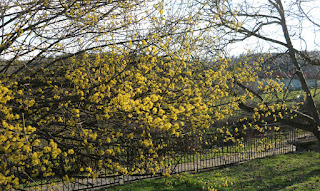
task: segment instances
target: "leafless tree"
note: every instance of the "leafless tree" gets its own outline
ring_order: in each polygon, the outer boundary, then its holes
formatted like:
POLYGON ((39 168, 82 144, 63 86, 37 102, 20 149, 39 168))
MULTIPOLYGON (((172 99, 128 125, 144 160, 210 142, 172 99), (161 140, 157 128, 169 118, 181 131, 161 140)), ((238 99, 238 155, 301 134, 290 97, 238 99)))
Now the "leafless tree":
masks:
MULTIPOLYGON (((294 66, 295 69, 294 74, 299 80, 306 98, 305 107, 307 111, 293 111, 298 116, 299 120, 292 120, 288 117, 283 118, 280 122, 291 125, 297 128, 312 132, 320 141, 320 133, 319 129, 320 123, 319 113, 313 96, 310 89, 305 72, 302 69, 302 64, 313 65, 320 65, 318 52, 313 52, 320 46, 315 37, 309 41, 305 32, 312 30, 311 34, 314 37, 318 35, 319 25, 317 13, 319 9, 317 1, 289 1, 285 2, 281 0, 277 0, 255 1, 245 0, 237 2, 226 0, 224 1, 198 1, 206 5, 203 20, 209 23, 208 25, 217 29, 217 34, 221 36, 221 46, 217 48, 224 48, 235 42, 245 42, 257 40, 270 49, 268 51, 277 52, 277 56, 285 54, 289 56, 290 61, 294 66)), ((253 108, 241 102, 242 109, 253 112, 253 108)), ((265 47, 262 47, 263 51, 266 51, 265 47)), ((244 88, 248 89, 250 88, 240 85, 244 88)))

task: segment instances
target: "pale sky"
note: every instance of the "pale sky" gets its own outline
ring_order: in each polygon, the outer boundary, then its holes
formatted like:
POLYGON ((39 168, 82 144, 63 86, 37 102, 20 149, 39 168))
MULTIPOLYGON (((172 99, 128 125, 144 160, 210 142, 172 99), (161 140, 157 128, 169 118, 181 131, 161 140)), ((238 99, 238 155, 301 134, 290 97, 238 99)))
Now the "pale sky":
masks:
MULTIPOLYGON (((299 13, 297 6, 293 6, 289 8, 291 15, 287 17, 287 20, 289 32, 292 37, 292 41, 295 48, 301 50, 313 51, 314 50, 320 50, 320 41, 318 40, 320 36, 320 0, 310 0, 310 1, 302 3, 302 6, 304 10, 316 25, 311 23, 308 19, 301 19, 301 17, 296 17, 296 13, 299 13)), ((229 46, 229 51, 231 55, 238 55, 242 53, 247 53, 248 51, 257 52, 277 52, 286 50, 284 47, 269 43, 263 40, 260 40, 254 37, 252 37, 242 42, 238 42, 229 46)), ((263 35, 275 39, 285 42, 281 28, 273 25, 263 28, 263 35)), ((288 7, 290 3, 297 1, 295 0, 290 0, 288 1, 283 1, 284 5, 288 7)), ((259 3, 265 2, 267 1, 259 1, 259 3)), ((256 0, 253 4, 258 4, 256 0)), ((241 0, 237 1, 241 3, 241 0)))
MULTIPOLYGON (((291 28, 289 28, 291 35, 296 36, 301 36, 301 39, 297 38, 293 39, 294 46, 298 49, 311 51, 312 50, 320 50, 320 41, 318 40, 320 31, 320 0, 305 0, 306 2, 302 3, 303 7, 306 13, 311 16, 312 21, 316 22, 319 26, 312 25, 310 21, 307 20, 289 19, 287 21, 291 28), (303 25, 299 25, 300 22, 303 25)), ((262 40, 258 40, 253 37, 241 42, 236 43, 228 46, 230 55, 238 55, 242 53, 247 53, 249 50, 253 52, 278 52, 277 48, 281 49, 281 51, 286 50, 282 47, 274 47, 273 44, 269 44, 262 40)), ((264 35, 283 41, 284 41, 281 29, 274 26, 270 27, 264 29, 264 35)), ((184 1, 182 0, 178 2, 176 1, 168 1, 168 7, 171 7, 170 14, 178 15, 181 14, 188 14, 189 8, 181 9, 174 9, 173 4, 178 3, 180 7, 187 2, 194 2, 192 1, 184 1)), ((259 6, 260 4, 267 3, 267 0, 247 0, 255 5, 253 6, 259 6)), ((287 5, 293 2, 295 2, 298 0, 290 0, 288 1, 283 1, 285 5, 287 5)), ((297 8, 293 6, 291 14, 294 14, 298 12, 297 8)), ((245 0, 233 0, 232 3, 240 3, 245 0)), ((148 27, 148 24, 143 27, 148 27)))

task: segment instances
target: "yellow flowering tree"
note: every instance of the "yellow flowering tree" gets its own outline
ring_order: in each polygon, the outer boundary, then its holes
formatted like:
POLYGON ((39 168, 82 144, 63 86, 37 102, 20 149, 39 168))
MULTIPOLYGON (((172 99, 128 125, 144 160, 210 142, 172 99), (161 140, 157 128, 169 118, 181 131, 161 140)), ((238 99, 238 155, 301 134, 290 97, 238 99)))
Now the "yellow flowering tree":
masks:
POLYGON ((112 174, 157 173, 165 166, 166 150, 175 144, 169 145, 162 141, 191 134, 199 135, 216 121, 232 116, 242 102, 254 95, 251 91, 238 88, 241 83, 251 84, 256 81, 258 68, 241 62, 231 67, 230 60, 222 58, 218 51, 209 52, 207 47, 214 47, 218 40, 201 21, 202 6, 193 7, 184 2, 175 6, 165 1, 127 1, 73 0, 69 1, 57 0, 26 0, 24 1, 1 1, 1 42, 0 46, 1 62, 0 111, 1 115, 0 146, 0 185, 2 189, 17 188, 20 184, 34 182, 41 178, 55 176, 62 177, 67 181, 75 175, 99 176, 99 170, 106 170, 112 174))

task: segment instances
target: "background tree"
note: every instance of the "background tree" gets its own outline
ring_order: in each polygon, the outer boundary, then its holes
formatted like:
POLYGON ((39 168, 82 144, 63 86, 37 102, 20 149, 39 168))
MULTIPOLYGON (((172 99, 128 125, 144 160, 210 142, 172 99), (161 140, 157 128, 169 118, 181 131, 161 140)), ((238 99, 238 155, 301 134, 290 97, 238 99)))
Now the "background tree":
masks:
MULTIPOLYGON (((315 7, 313 1, 290 1, 284 2, 280 0, 272 0, 255 2, 243 0, 238 3, 227 1, 196 1, 206 6, 203 20, 208 22, 208 26, 218 29, 216 34, 221 34, 221 46, 225 47, 231 43, 240 42, 245 42, 248 40, 263 42, 260 46, 261 50, 266 50, 264 46, 270 47, 268 51, 275 52, 278 57, 286 53, 295 69, 293 76, 299 79, 306 99, 305 103, 306 111, 298 110, 291 108, 284 109, 286 104, 284 98, 288 91, 272 92, 268 92, 274 97, 278 97, 280 101, 284 103, 279 110, 270 109, 268 101, 263 95, 242 83, 236 83, 241 87, 253 93, 260 101, 256 103, 256 106, 241 103, 241 108, 245 110, 259 115, 269 113, 267 116, 279 114, 278 119, 281 123, 292 125, 294 127, 312 132, 320 141, 319 122, 319 115, 313 95, 307 80, 306 75, 302 69, 301 64, 315 65, 319 64, 318 53, 312 55, 310 51, 318 48, 318 43, 315 38, 313 42, 307 39, 306 32, 307 28, 313 28, 313 35, 316 35, 319 25, 316 20, 316 11, 320 7, 315 7), (259 108, 263 104, 267 109, 260 110, 259 108), (300 41, 300 47, 295 43, 300 41)), ((261 63, 267 64, 276 59, 272 56, 264 56, 265 60, 261 63)), ((265 82, 260 85, 269 86, 274 82, 265 82)), ((274 102, 274 99, 268 100, 274 102)), ((269 74, 269 81, 271 76, 269 74)))

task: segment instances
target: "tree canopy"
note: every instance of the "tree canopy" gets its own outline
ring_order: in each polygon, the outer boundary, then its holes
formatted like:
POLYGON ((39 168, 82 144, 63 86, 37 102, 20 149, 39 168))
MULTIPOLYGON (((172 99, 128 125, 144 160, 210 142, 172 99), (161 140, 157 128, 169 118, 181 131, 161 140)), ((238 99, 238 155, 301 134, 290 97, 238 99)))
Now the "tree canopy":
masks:
POLYGON ((206 48, 215 44, 214 36, 199 22, 201 6, 196 9, 186 9, 192 2, 177 2, 173 7, 165 1, 124 1, 74 0, 70 1, 44 0, 28 0, 24 1, 1 1, 1 69, 1 116, 0 149, 1 156, 0 183, 2 189, 18 188, 19 184, 31 182, 40 177, 60 176, 67 180, 77 173, 86 173, 90 176, 96 176, 99 169, 106 169, 117 174, 156 173, 164 165, 162 148, 170 146, 155 141, 160 135, 169 139, 171 135, 178 137, 190 132, 198 134, 209 128, 216 121, 232 115, 234 110, 238 108, 237 101, 246 99, 247 94, 236 89, 234 85, 234 75, 238 82, 254 83, 256 69, 240 63, 237 67, 230 67, 228 60, 219 56, 219 52, 209 53, 206 48), (124 157, 126 153, 133 151, 138 154, 129 159, 124 157), (97 162, 91 164, 91 159, 97 162))
MULTIPOLYGON (((274 121, 287 121, 295 115, 300 115, 311 124, 316 119, 294 109, 288 108, 285 102, 275 102, 274 97, 283 93, 283 84, 269 78, 257 82, 265 59, 260 57, 252 61, 246 60, 237 62, 226 57, 221 46, 229 32, 217 33, 217 29, 224 27, 233 32, 243 32, 248 35, 258 34, 252 32, 248 33, 237 19, 241 14, 229 6, 228 1, 145 1, 131 0, 127 1, 73 0, 18 0, 12 1, 0 0, 1 13, 0 36, 0 118, 1 122, 0 137, 0 188, 8 190, 32 182, 41 177, 60 176, 67 181, 77 174, 85 174, 92 177, 98 176, 99 170, 103 169, 117 175, 146 173, 151 174, 159 173, 160 168, 165 167, 165 150, 173 145, 164 144, 161 140, 187 136, 193 134, 200 138, 207 129, 227 134, 226 138, 236 142, 242 140, 231 136, 228 128, 215 126, 215 122, 232 117, 250 117, 255 121, 266 123, 266 119, 274 121), (239 115, 239 109, 253 114, 239 115), (131 158, 124 157, 132 151, 131 158)), ((267 127, 253 124, 252 128, 262 131, 267 127)), ((241 131, 249 128, 244 125, 231 131, 241 131)), ((280 5, 281 1, 268 1, 276 4, 280 5)), ((288 41, 285 46, 291 51, 288 41)), ((283 16, 280 8, 280 21, 283 16)))

